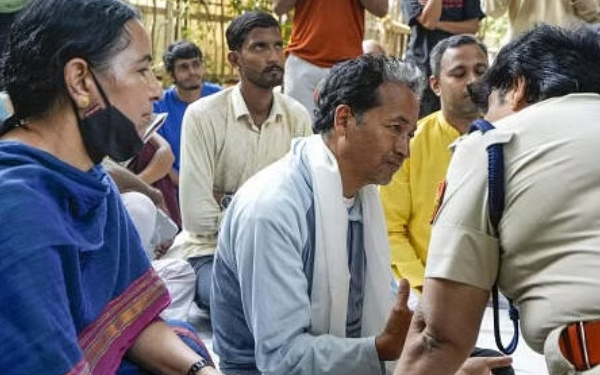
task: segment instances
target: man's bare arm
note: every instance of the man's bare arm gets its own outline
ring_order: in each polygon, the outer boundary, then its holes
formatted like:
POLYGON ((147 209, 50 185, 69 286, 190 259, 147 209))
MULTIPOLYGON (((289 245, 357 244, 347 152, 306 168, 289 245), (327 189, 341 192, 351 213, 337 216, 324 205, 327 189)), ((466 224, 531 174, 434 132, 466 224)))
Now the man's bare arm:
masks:
POLYGON ((364 6, 367 11, 378 17, 383 17, 387 15, 389 10, 389 5, 388 0, 359 0, 362 5, 364 6))
POLYGON ((171 169, 171 170, 169 173, 169 177, 173 184, 178 187, 179 185, 179 173, 177 170, 173 169, 171 169))
POLYGON ((164 208, 164 202, 162 194, 159 190, 146 183, 133 173, 126 168, 116 163, 108 158, 105 158, 102 164, 114 181, 120 193, 135 191, 143 194, 149 197, 155 204, 161 208, 164 208))
POLYGON ((417 21, 425 28, 429 30, 434 30, 438 28, 438 24, 440 19, 443 7, 443 0, 418 0, 424 7, 421 13, 417 18, 417 21))
POLYGON ((442 21, 438 22, 437 28, 448 32, 456 35, 461 34, 476 34, 479 28, 480 23, 479 19, 469 19, 471 20, 453 22, 451 21, 442 21))
POLYGON ((469 285, 441 279, 426 279, 423 288, 423 294, 420 305, 414 316, 399 363, 395 371, 395 375, 404 374, 427 375, 454 375, 471 352, 476 341, 489 292, 469 285))
POLYGON ((282 15, 286 13, 295 7, 297 0, 273 0, 273 11, 278 15, 282 15))
MULTIPOLYGON (((177 375, 186 373, 194 362, 200 359, 200 356, 185 344, 181 340, 163 321, 158 321, 151 324, 143 330, 127 353, 128 359, 155 373, 177 375)), ((209 366, 198 372, 197 375, 217 375, 221 373, 214 368, 209 366)))
POLYGON ((173 163, 175 159, 174 155, 168 142, 161 136, 157 133, 154 133, 148 142, 152 143, 155 146, 156 150, 153 156, 147 165, 138 175, 143 181, 149 184, 152 184, 164 177, 168 175, 172 168, 173 163))

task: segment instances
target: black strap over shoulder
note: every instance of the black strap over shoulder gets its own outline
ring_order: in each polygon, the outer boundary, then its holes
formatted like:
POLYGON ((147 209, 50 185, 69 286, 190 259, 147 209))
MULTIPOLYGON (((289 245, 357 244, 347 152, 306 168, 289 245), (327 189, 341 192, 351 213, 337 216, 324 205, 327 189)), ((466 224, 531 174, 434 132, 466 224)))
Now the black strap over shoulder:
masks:
POLYGON ((0 136, 1 136, 13 129, 22 126, 24 126, 24 122, 20 119, 15 116, 16 115, 11 115, 11 116, 2 121, 1 119, 0 122, 0 136))
MULTIPOLYGON (((492 144, 487 148, 488 158, 488 208, 490 221, 494 231, 494 235, 499 237, 499 224, 502 217, 505 206, 505 189, 504 164, 503 143, 492 144)), ((501 338, 499 326, 499 301, 497 279, 492 288, 492 299, 494 323, 494 332, 496 344, 499 350, 505 354, 509 355, 515 351, 518 344, 519 334, 519 315, 518 310, 509 298, 509 316, 513 323, 513 337, 508 347, 504 347, 501 338)), ((471 124, 468 132, 479 131, 483 133, 496 128, 491 123, 483 119, 478 119, 471 124)))

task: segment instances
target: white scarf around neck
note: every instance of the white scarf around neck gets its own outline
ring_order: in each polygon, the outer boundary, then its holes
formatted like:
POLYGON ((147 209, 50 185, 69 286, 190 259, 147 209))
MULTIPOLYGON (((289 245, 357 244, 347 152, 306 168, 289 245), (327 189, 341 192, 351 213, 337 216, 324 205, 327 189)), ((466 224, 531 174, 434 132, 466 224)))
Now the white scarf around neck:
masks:
MULTIPOLYGON (((314 135, 304 139, 306 143, 306 154, 312 182, 315 206, 315 248, 311 303, 311 323, 310 332, 315 335, 330 334, 340 337, 345 337, 350 274, 348 267, 347 236, 348 224, 348 212, 344 204, 342 182, 336 158, 326 145, 321 135, 314 135)), ((385 325, 392 303, 390 288, 391 277, 388 240, 385 219, 376 186, 368 185, 359 190, 360 200, 363 216, 364 248, 367 261, 361 336, 365 337, 379 334, 385 325)))

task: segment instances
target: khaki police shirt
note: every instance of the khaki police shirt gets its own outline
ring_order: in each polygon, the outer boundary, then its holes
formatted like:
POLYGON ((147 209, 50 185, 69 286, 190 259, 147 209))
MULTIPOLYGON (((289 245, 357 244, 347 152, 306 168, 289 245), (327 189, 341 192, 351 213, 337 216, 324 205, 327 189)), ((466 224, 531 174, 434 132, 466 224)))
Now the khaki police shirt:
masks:
POLYGON ((600 96, 595 94, 574 94, 559 98, 550 99, 529 107, 496 123, 496 129, 485 134, 473 133, 458 144, 447 174, 447 187, 443 203, 434 223, 426 269, 426 277, 447 279, 490 290, 500 269, 499 286, 520 308, 523 337, 533 349, 541 353, 545 338, 552 329, 574 321, 600 319, 600 164, 597 159, 600 149, 600 96), (499 227, 502 255, 488 220, 487 193, 487 160, 486 145, 504 141, 506 207, 499 227))

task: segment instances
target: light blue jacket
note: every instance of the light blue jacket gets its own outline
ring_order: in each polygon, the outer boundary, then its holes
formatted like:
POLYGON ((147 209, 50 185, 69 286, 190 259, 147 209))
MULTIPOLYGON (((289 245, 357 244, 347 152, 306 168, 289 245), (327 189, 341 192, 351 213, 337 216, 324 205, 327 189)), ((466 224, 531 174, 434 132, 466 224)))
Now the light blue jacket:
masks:
POLYGON ((211 298, 211 314, 214 336, 214 350, 220 356, 221 368, 225 373, 305 375, 337 374, 344 375, 381 374, 381 367, 376 350, 374 337, 356 338, 343 338, 326 335, 315 336, 309 333, 312 279, 314 255, 315 221, 312 184, 305 153, 305 144, 302 138, 294 141, 290 153, 252 178, 238 191, 222 223, 215 260, 211 298))

